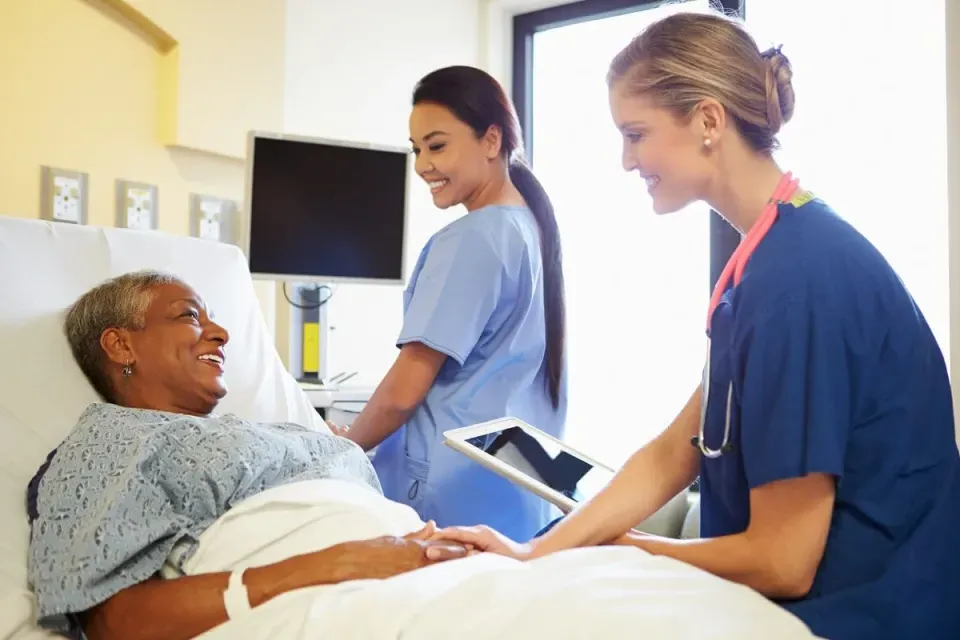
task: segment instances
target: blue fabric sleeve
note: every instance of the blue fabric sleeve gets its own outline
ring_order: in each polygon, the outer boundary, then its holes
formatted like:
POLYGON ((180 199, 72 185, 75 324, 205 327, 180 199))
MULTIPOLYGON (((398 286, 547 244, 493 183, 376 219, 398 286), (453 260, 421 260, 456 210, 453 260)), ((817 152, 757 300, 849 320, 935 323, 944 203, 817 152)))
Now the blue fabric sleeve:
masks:
POLYGON ((735 351, 741 354, 741 443, 745 475, 748 486, 752 489, 774 481, 819 473, 841 477, 851 418, 851 368, 838 310, 825 300, 794 299, 778 305, 775 310, 761 315, 736 338, 735 351))
POLYGON ((444 234, 434 239, 413 288, 413 292, 405 313, 402 330, 397 342, 398 346, 412 342, 419 342, 454 359, 462 366, 480 338, 499 302, 504 282, 504 261, 491 242, 483 233, 469 233, 444 234))

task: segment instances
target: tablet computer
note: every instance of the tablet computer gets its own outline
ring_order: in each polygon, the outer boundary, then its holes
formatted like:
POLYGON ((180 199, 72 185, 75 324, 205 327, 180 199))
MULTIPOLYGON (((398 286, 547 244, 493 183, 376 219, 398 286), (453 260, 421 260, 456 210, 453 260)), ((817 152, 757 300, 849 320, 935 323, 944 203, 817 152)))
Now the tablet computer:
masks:
POLYGON ((445 444, 461 452, 485 467, 522 486, 556 506, 566 514, 601 490, 616 475, 614 470, 533 426, 514 418, 505 418, 444 432, 445 444))

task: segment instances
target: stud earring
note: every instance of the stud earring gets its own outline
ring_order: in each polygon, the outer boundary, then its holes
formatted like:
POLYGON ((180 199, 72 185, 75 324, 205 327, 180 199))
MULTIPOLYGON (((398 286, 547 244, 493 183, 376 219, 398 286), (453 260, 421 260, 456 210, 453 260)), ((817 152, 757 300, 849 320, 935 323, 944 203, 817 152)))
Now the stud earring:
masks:
POLYGON ((122 370, 122 375, 125 377, 129 377, 132 375, 133 371, 131 363, 127 362, 124 366, 122 370))
POLYGON ((704 141, 704 145, 706 148, 710 148, 712 144, 712 140, 709 138, 705 138, 704 141))

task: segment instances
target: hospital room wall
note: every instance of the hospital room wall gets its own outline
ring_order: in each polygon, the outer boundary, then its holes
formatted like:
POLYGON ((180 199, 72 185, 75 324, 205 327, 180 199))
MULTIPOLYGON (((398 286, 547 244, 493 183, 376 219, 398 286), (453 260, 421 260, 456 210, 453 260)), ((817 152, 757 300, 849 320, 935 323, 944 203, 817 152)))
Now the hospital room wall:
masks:
MULTIPOLYGON (((348 2, 317 2, 313 0, 287 0, 286 81, 284 119, 286 130, 290 133, 409 147, 408 128, 411 92, 418 79, 435 68, 453 64, 479 64, 479 0, 406 0, 397 3, 384 0, 352 0, 348 2)), ((331 330, 328 353, 328 372, 359 371, 350 384, 377 384, 396 357, 395 341, 400 329, 402 313, 402 288, 396 285, 337 285, 328 308, 331 330)), ((432 204, 427 188, 411 171, 407 247, 407 273, 411 272, 418 254, 433 232, 454 219, 460 212, 440 212, 432 204)), ((277 342, 281 357, 285 359, 289 348, 289 306, 278 291, 277 342)), ((324 238, 317 238, 317 251, 324 251, 324 238)), ((376 188, 376 176, 370 176, 371 188, 376 188)))
MULTIPOLYGON (((284 2, 275 0, 245 0, 241 11, 233 0, 154 2, 150 0, 0 0, 0 215, 39 218, 41 164, 89 173, 89 224, 111 226, 115 224, 115 179, 119 178, 158 185, 160 231, 188 234, 188 194, 195 192, 242 201, 244 132, 252 127, 282 128, 285 27, 284 2), (120 7, 120 14, 103 9, 120 7)), ((271 331, 274 323, 274 286, 260 283, 258 293, 271 331)))

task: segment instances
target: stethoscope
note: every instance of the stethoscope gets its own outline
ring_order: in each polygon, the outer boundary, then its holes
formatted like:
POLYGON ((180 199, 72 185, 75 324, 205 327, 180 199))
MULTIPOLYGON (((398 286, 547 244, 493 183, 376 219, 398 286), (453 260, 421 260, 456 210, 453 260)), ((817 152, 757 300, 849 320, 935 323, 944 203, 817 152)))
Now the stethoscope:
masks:
POLYGON ((707 331, 707 350, 699 428, 699 436, 694 436, 691 440, 691 444, 699 449, 706 458, 714 459, 732 451, 734 447, 729 441, 731 421, 731 406, 733 394, 733 381, 728 384, 723 438, 719 449, 712 449, 705 444, 705 425, 709 398, 711 371, 711 328, 713 316, 727 287, 732 279, 735 286, 739 285, 746 265, 752 254, 777 219, 779 205, 790 200, 797 190, 798 183, 788 171, 782 178, 760 217, 729 259, 714 288, 709 304, 706 327, 707 331))

